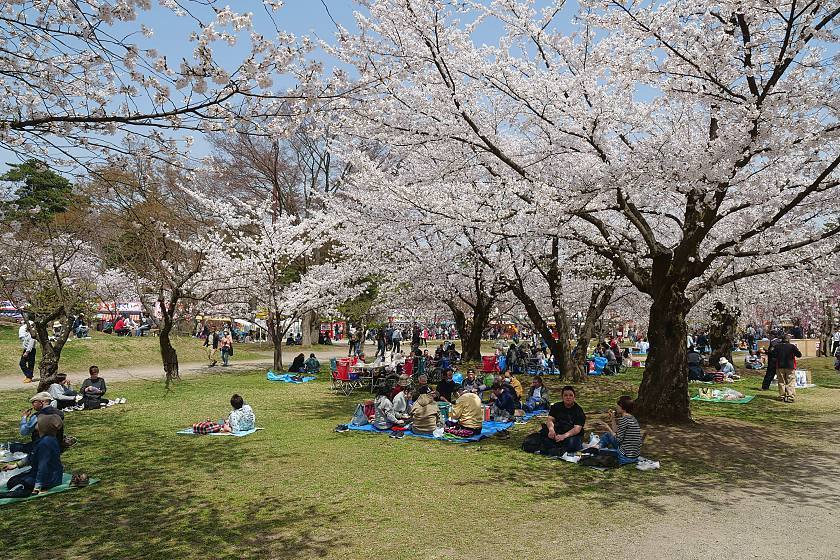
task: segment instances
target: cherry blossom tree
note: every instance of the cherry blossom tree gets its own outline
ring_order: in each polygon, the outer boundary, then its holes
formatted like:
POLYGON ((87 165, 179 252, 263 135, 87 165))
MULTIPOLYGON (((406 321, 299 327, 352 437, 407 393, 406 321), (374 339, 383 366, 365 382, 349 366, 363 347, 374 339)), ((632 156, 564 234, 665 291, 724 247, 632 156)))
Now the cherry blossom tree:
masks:
POLYGON ((829 2, 783 3, 773 10, 763 2, 661 1, 629 5, 615 1, 584 1, 568 27, 562 2, 538 11, 531 2, 461 3, 370 1, 368 14, 356 17, 360 33, 339 30, 335 54, 356 68, 368 88, 349 99, 343 117, 355 136, 373 139, 389 147, 387 187, 404 198, 421 186, 431 189, 440 178, 461 181, 465 198, 493 200, 487 192, 504 190, 512 214, 568 216, 568 235, 611 262, 637 289, 651 298, 649 325, 650 354, 637 401, 641 415, 655 420, 684 421, 690 418, 685 362, 686 316, 696 302, 715 288, 741 279, 807 266, 814 257, 835 249, 840 227, 820 228, 838 195, 838 139, 836 58, 827 55, 825 45, 836 42, 838 8, 829 2), (492 19, 505 27, 498 44, 477 46, 472 39, 476 29, 492 19))

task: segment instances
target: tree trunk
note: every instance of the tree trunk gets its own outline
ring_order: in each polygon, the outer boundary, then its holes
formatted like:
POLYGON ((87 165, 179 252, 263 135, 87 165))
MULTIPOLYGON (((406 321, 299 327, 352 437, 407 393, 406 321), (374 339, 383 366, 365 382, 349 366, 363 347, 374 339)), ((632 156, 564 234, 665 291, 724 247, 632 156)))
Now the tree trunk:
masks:
POLYGON ((282 372, 283 365, 282 360, 282 348, 283 338, 286 329, 282 328, 282 321, 279 320, 275 312, 269 312, 267 320, 267 330, 273 346, 273 371, 278 373, 282 372))
POLYGON ((481 337, 488 324, 493 303, 492 299, 479 298, 478 302, 473 309, 473 317, 469 321, 464 312, 452 301, 446 302, 453 314, 456 328, 461 340, 462 352, 461 361, 481 361, 481 337))
POLYGON ((318 340, 319 329, 318 316, 313 310, 304 314, 301 321, 302 343, 305 346, 310 346, 316 344, 318 340))
POLYGON ((171 342, 170 335, 174 324, 171 317, 168 313, 164 312, 161 326, 159 334, 159 345, 165 376, 165 385, 168 390, 172 381, 180 379, 178 358, 176 350, 171 342))
POLYGON ((34 337, 40 345, 40 358, 38 363, 39 373, 39 378, 38 391, 46 391, 53 382, 55 377, 59 372, 59 365, 61 353, 69 333, 69 325, 62 323, 62 330, 56 341, 50 341, 50 334, 54 322, 60 314, 54 313, 45 320, 33 320, 33 325, 35 329, 34 337))
POLYGON ((721 357, 725 357, 729 362, 732 362, 732 351, 733 343, 737 335, 737 326, 740 313, 737 309, 728 306, 721 302, 716 302, 711 315, 712 320, 709 333, 710 343, 712 351, 709 361, 710 365, 717 367, 721 357))
POLYGON ((555 363, 561 374, 561 379, 573 379, 576 381, 583 381, 576 373, 574 365, 571 358, 570 337, 570 329, 565 309, 559 308, 555 308, 555 327, 557 331, 558 338, 556 345, 555 363))
POLYGON ((691 420, 689 401, 686 353, 687 327, 685 318, 690 306, 684 295, 683 290, 672 285, 664 287, 656 293, 650 311, 648 337, 651 346, 636 403, 639 417, 651 420, 670 422, 687 422, 691 420))

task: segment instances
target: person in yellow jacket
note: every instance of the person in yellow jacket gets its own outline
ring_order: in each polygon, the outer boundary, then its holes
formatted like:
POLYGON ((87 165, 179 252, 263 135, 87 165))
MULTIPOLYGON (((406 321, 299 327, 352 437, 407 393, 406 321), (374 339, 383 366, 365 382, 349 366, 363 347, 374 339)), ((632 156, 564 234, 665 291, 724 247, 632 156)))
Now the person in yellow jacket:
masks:
POLYGON ((482 425, 484 417, 481 400, 475 393, 468 392, 462 385, 457 390, 458 397, 452 409, 449 414, 450 421, 448 426, 445 431, 454 435, 461 437, 469 437, 481 433, 482 425))

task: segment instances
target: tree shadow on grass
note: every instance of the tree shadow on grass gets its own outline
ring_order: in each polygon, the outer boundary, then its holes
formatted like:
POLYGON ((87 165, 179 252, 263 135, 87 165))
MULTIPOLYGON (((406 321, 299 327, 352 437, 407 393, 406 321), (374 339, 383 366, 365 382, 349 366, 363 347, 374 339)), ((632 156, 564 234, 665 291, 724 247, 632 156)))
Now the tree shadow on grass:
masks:
MULTIPOLYGON (((250 494, 220 501, 216 496, 227 487, 236 487, 240 477, 252 476, 243 460, 247 454, 251 461, 267 457, 262 442, 248 443, 245 439, 203 436, 163 436, 155 430, 133 433, 131 440, 98 449, 96 464, 109 465, 100 485, 4 507, 13 509, 13 529, 3 531, 3 551, 8 555, 20 550, 19 558, 29 556, 48 532, 55 558, 88 557, 107 558, 306 558, 326 556, 330 549, 346 544, 341 535, 333 530, 347 513, 335 508, 325 512, 316 502, 289 502, 257 487, 254 495, 253 481, 249 481, 250 494), (45 528, 44 511, 61 510, 61 522, 51 523, 45 528), (165 464, 157 461, 166 456, 165 464)), ((64 462, 79 462, 65 456, 64 462)))
MULTIPOLYGON (((498 467, 491 476, 495 480, 511 482, 527 480, 541 489, 535 495, 536 500, 572 497, 590 501, 594 506, 607 508, 617 503, 643 508, 657 514, 664 511, 659 497, 671 495, 684 496, 715 511, 724 510, 732 503, 749 495, 833 510, 838 498, 838 486, 832 482, 836 477, 836 466, 840 460, 840 450, 835 446, 809 446, 785 444, 789 438, 779 430, 723 418, 703 418, 694 424, 685 426, 645 426, 648 436, 642 454, 662 462, 662 470, 641 472, 631 466, 601 472, 543 456, 526 454, 521 451, 521 442, 532 429, 525 430, 506 441, 494 441, 491 445, 520 453, 520 460, 498 467)), ((824 437, 832 432, 820 430, 824 437)))

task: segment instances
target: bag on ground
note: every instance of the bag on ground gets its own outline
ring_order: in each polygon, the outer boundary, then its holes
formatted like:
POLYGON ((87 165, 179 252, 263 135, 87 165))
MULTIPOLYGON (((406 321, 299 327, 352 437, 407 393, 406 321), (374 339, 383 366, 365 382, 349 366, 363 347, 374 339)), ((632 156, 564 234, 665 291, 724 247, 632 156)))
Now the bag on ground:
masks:
POLYGON ((358 404, 355 410, 352 418, 350 424, 354 426, 363 426, 369 424, 368 416, 365 412, 363 404, 358 404))
POLYGON ((216 422, 209 420, 204 421, 193 424, 193 432, 197 434, 207 434, 221 432, 222 426, 216 422))

